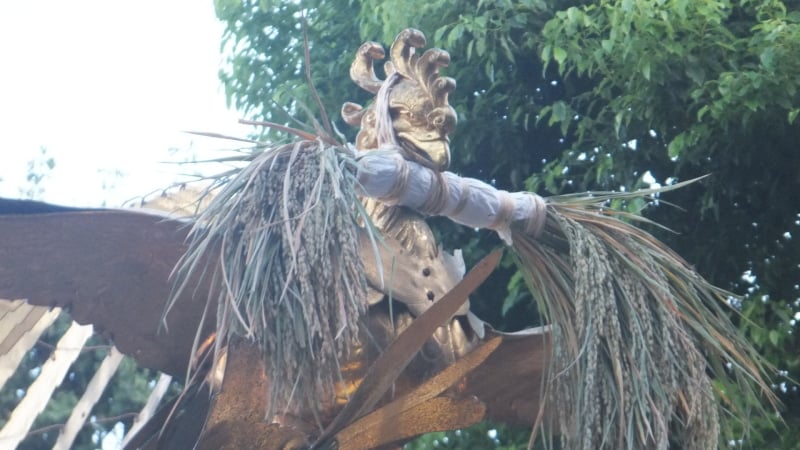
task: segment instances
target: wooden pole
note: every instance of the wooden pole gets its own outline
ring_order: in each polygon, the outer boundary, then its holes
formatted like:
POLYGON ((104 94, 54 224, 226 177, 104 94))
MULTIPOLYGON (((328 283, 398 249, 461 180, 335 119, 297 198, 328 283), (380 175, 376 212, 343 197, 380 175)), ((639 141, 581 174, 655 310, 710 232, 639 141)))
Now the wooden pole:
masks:
POLYGON ((30 305, 23 300, 16 300, 12 301, 0 300, 0 389, 2 389, 5 383, 14 373, 24 357, 37 341, 40 335, 50 326, 60 313, 59 308, 49 309, 45 307, 30 305))
POLYGON ((124 355, 117 350, 116 347, 112 347, 104 359, 100 366, 91 379, 83 395, 74 408, 69 418, 66 423, 62 428, 55 444, 52 450, 67 450, 71 447, 74 440, 78 433, 84 425, 92 409, 100 398, 107 385, 117 370, 122 360, 124 355))
POLYGON ((20 442, 24 439, 37 416, 42 412, 52 396, 53 392, 61 383, 69 368, 79 355, 85 343, 94 331, 91 325, 80 325, 74 322, 59 341, 49 360, 43 366, 40 374, 28 389, 24 398, 14 410, 6 424, 0 432, 0 448, 16 448, 20 442))

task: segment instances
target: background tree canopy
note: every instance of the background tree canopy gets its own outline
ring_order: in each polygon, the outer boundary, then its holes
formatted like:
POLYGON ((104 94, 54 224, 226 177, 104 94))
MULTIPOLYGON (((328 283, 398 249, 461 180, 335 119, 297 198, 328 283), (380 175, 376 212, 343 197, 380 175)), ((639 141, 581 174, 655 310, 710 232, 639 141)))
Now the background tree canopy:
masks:
MULTIPOLYGON (((218 17, 227 24, 222 46, 230 62, 220 73, 230 102, 255 119, 289 122, 290 115, 308 119, 305 111, 314 104, 303 75, 302 9, 307 17, 312 76, 327 111, 340 130, 352 138, 353 132, 335 115, 344 101, 364 102, 367 98, 346 76, 355 50, 367 39, 389 44, 398 31, 410 26, 426 32, 429 45, 448 49, 453 60, 445 73, 458 81, 458 88, 450 98, 460 117, 453 139, 453 172, 488 180, 506 190, 530 189, 543 195, 588 190, 632 190, 656 184, 668 185, 710 173, 708 178, 669 195, 663 201, 617 205, 652 217, 677 233, 653 230, 713 282, 743 296, 731 302, 742 311, 741 329, 776 366, 775 387, 785 404, 781 424, 772 417, 753 417, 753 431, 743 445, 752 448, 795 448, 799 437, 800 403, 795 380, 800 378, 796 322, 800 316, 800 124, 800 2, 767 0, 606 0, 589 2, 556 0, 494 1, 435 0, 399 2, 376 0, 282 2, 265 0, 214 0, 218 17)), ((534 306, 509 261, 502 272, 483 288, 472 302, 478 314, 501 328, 514 329, 539 323, 534 306)), ((469 265, 499 242, 490 232, 468 230, 434 219, 445 246, 465 248, 469 265)), ((486 448, 486 426, 466 434, 435 436, 439 446, 486 448)), ((501 446, 523 445, 494 439, 501 446)))

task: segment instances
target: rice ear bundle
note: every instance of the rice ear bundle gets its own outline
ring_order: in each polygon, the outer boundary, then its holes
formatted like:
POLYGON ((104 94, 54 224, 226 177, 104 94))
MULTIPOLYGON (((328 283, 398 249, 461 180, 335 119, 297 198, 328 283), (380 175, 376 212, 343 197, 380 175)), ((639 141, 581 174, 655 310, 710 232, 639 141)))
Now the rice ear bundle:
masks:
POLYGON ((239 336, 257 343, 263 353, 270 386, 267 417, 310 407, 314 409, 334 399, 335 384, 339 379, 339 363, 358 342, 357 321, 366 309, 366 283, 358 246, 358 234, 367 221, 355 191, 355 165, 347 150, 318 140, 303 140, 262 150, 241 170, 217 180, 218 192, 205 210, 200 213, 191 234, 189 249, 176 268, 177 290, 184 289, 191 273, 197 271, 213 275, 220 296, 209 301, 217 307, 217 346, 224 345, 232 336, 239 336), (212 267, 196 267, 204 253, 218 248, 219 259, 211 262, 212 267))
MULTIPOLYGON (((728 402, 722 386, 735 387, 747 401, 765 397, 774 405, 775 397, 762 376, 768 366, 730 321, 728 301, 733 295, 707 282, 682 259, 653 236, 632 224, 650 221, 642 217, 606 208, 609 200, 642 198, 659 190, 628 193, 602 193, 549 197, 545 228, 537 240, 517 227, 512 227, 513 245, 520 267, 552 330, 552 359, 545 389, 551 427, 560 437, 562 448, 607 449, 668 448, 671 444, 690 449, 717 449, 721 426, 731 417, 749 413, 728 402)), ((760 404, 755 409, 766 412, 760 404)))

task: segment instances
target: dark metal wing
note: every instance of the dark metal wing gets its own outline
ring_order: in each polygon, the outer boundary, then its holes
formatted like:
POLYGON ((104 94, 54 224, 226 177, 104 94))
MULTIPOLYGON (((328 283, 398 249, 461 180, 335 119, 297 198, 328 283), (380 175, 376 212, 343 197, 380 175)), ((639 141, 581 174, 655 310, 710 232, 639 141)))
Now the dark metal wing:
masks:
MULTIPOLYGON (((96 331, 108 337, 123 353, 133 356, 142 366, 157 369, 178 377, 185 376, 192 345, 208 295, 208 280, 198 280, 197 289, 187 290, 178 301, 180 307, 173 310, 167 318, 166 326, 161 326, 164 306, 172 287, 169 274, 185 250, 185 241, 188 230, 187 223, 136 210, 110 210, 70 208, 29 201, 0 199, 0 299, 24 299, 35 305, 64 308, 80 324, 92 323, 96 331)), ((215 324, 213 317, 206 321, 207 325, 215 324)))

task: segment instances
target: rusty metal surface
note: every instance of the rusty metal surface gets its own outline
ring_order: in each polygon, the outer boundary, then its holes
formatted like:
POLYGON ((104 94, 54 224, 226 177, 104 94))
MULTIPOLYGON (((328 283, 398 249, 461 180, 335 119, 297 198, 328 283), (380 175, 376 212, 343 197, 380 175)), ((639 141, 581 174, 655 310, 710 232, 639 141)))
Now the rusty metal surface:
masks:
MULTIPOLYGON (((164 328, 161 320, 165 302, 172 287, 169 276, 176 262, 185 249, 184 242, 188 229, 186 223, 136 211, 115 210, 68 211, 39 214, 0 215, 0 299, 26 298, 31 304, 52 307, 62 307, 80 324, 94 324, 96 331, 110 339, 123 353, 133 356, 144 367, 158 369, 177 377, 185 376, 189 355, 208 293, 207 280, 197 280, 197 290, 188 290, 179 301, 180 307, 170 314, 164 328)), ((207 324, 215 323, 212 317, 207 324)))

